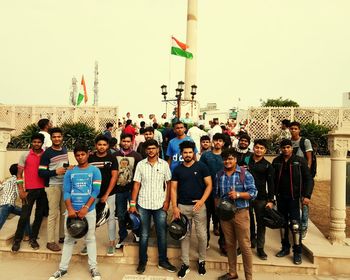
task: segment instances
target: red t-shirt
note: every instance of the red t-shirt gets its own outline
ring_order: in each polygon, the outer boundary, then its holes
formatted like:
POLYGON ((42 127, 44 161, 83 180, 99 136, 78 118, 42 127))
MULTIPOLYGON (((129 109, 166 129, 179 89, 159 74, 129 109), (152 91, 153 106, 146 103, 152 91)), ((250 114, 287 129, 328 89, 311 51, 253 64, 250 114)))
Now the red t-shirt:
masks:
POLYGON ((41 157, 43 153, 43 151, 39 154, 34 153, 32 149, 29 150, 29 151, 22 154, 19 160, 18 167, 18 169, 24 170, 24 185, 27 190, 30 189, 38 189, 43 188, 45 187, 43 178, 39 177, 38 172, 41 157))

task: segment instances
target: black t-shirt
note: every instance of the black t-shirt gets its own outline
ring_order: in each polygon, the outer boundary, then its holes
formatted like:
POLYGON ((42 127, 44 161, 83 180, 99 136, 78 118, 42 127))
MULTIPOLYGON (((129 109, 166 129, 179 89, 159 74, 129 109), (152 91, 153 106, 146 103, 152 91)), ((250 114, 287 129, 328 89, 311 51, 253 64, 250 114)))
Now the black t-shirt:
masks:
MULTIPOLYGON (((102 157, 97 156, 95 152, 93 155, 90 155, 88 160, 90 164, 96 167, 100 170, 102 178, 100 193, 99 192, 98 198, 101 198, 106 192, 108 188, 112 175, 112 170, 118 170, 118 163, 115 157, 108 153, 106 156, 102 157)), ((116 193, 116 189, 115 186, 109 195, 110 196, 116 193)))
POLYGON ((205 164, 201 162, 195 162, 192 166, 186 167, 182 164, 175 168, 172 175, 172 181, 178 181, 177 192, 177 199, 179 204, 190 205, 194 205, 193 200, 197 200, 201 199, 205 190, 206 186, 203 178, 210 176, 209 170, 205 164))
POLYGON ((278 192, 279 190, 279 195, 285 197, 291 197, 291 188, 290 169, 290 158, 286 163, 284 160, 281 168, 282 170, 280 177, 279 186, 277 186, 278 192))

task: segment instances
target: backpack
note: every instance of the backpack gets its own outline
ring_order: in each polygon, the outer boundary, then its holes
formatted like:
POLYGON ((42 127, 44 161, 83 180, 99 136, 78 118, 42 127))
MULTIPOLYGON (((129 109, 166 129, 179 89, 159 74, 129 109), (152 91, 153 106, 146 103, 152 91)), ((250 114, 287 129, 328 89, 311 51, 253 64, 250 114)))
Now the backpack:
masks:
MULTIPOLYGON (((317 171, 317 159, 315 154, 313 150, 311 153, 312 161, 310 169, 310 172, 313 179, 316 175, 317 171)), ((306 158, 305 143, 305 139, 307 138, 301 137, 299 144, 299 146, 302 151, 304 155, 305 160, 306 158)))

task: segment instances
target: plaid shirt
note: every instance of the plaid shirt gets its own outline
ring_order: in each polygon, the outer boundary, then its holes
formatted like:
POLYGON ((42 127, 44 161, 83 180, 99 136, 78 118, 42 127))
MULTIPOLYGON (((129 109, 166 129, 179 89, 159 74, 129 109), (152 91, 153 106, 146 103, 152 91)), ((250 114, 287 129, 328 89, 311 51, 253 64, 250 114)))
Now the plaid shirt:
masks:
MULTIPOLYGON (((242 185, 241 178, 241 169, 237 164, 236 170, 230 177, 223 171, 219 171, 216 176, 214 191, 214 197, 219 198, 228 197, 228 192, 234 190, 237 192, 248 192, 251 198, 251 199, 255 199, 257 195, 257 190, 255 186, 254 178, 249 171, 245 170, 244 181, 242 185)), ((240 198, 235 201, 237 208, 244 208, 249 207, 249 200, 240 198)))
POLYGON ((6 204, 14 205, 18 195, 17 182, 16 183, 17 179, 16 176, 12 176, 3 182, 0 186, 0 191, 2 191, 3 192, 0 198, 0 206, 3 205, 8 205, 6 204))

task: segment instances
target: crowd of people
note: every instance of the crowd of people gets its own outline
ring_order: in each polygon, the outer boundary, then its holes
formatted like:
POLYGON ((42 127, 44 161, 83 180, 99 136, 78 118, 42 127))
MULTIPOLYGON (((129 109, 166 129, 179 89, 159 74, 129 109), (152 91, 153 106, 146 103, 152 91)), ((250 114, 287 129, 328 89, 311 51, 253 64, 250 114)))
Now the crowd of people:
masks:
POLYGON ((93 152, 83 144, 77 143, 74 149, 74 154, 77 164, 69 163, 67 150, 63 145, 63 134, 60 128, 52 126, 50 120, 44 119, 38 122, 41 131, 31 136, 31 148, 20 156, 18 163, 10 166, 11 177, 0 185, 3 192, 0 201, 0 231, 10 212, 20 216, 12 247, 12 252, 19 252, 22 240, 28 240, 31 247, 35 250, 39 249, 38 236, 43 218, 47 216, 47 249, 56 252, 63 250, 58 270, 48 280, 59 279, 67 273, 69 264, 76 239, 67 230, 67 218, 87 219, 88 230, 85 236, 85 243, 80 253, 88 256, 89 269, 93 280, 102 279, 97 264, 95 227, 98 214, 95 208, 97 203, 108 205, 110 215, 107 220, 108 245, 106 249, 107 256, 113 256, 116 250, 121 249, 129 233, 128 215, 134 214, 139 217, 140 226, 131 230, 134 241, 139 243, 139 262, 135 272, 141 274, 145 272, 148 258, 147 250, 152 218, 154 223, 158 248, 158 268, 177 273, 178 278, 184 278, 190 270, 189 256, 191 233, 195 231, 198 242, 198 260, 196 269, 201 276, 206 274, 205 261, 211 235, 219 236, 218 245, 220 253, 227 256, 229 271, 217 279, 222 280, 237 279, 237 256, 242 253, 245 279, 253 279, 252 249, 256 249, 257 256, 262 260, 269 258, 264 250, 266 225, 264 221, 266 210, 276 208, 284 219, 281 229, 281 250, 277 252, 276 257, 288 256, 292 247, 294 265, 302 264, 302 239, 306 237, 309 205, 313 188, 312 149, 310 141, 300 136, 300 123, 283 121, 285 128, 279 140, 280 152, 271 163, 264 158, 267 150, 266 140, 252 139, 243 129, 233 134, 219 124, 217 120, 213 120, 209 131, 204 130, 203 124, 191 124, 185 119, 168 122, 163 114, 162 133, 153 115, 147 123, 139 113, 137 122, 127 119, 115 129, 112 123, 107 123, 105 131, 96 137, 93 152), (167 212, 175 222, 185 218, 186 224, 185 232, 180 239, 182 265, 178 268, 170 263, 167 254, 167 212), (36 203, 34 221, 30 223, 31 211, 36 203), (22 202, 22 209, 15 205, 18 196, 22 202), (290 231, 293 240, 291 245, 289 237, 290 231), (192 232, 192 222, 195 228, 192 232))

